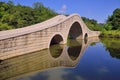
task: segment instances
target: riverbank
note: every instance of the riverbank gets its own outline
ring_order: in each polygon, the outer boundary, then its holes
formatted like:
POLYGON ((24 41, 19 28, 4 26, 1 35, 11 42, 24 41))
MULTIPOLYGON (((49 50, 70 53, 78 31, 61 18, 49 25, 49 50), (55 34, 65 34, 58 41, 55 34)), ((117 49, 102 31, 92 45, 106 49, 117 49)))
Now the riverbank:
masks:
POLYGON ((109 38, 120 38, 120 31, 118 30, 111 30, 109 31, 102 31, 102 34, 101 32, 100 37, 109 38))

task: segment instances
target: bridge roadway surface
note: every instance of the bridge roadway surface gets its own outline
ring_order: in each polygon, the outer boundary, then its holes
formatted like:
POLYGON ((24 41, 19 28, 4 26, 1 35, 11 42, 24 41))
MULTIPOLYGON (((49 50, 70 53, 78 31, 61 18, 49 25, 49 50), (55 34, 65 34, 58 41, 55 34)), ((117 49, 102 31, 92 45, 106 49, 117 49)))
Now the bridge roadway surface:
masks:
POLYGON ((25 54, 39 50, 45 49, 50 47, 50 45, 55 44, 66 44, 67 42, 68 37, 74 39, 84 39, 86 37, 92 37, 99 36, 100 32, 98 31, 92 31, 87 28, 86 24, 82 21, 81 17, 77 14, 73 14, 67 17, 63 15, 59 15, 53 18, 48 20, 41 23, 40 23, 26 27, 17 29, 9 30, 5 31, 1 31, 0 34, 0 59, 2 60, 13 57, 18 56, 24 54, 25 54))

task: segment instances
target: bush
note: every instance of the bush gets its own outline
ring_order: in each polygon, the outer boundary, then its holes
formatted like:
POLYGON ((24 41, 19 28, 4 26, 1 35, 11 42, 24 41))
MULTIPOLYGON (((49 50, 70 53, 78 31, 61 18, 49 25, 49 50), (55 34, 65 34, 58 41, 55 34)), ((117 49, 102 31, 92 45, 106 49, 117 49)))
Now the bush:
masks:
POLYGON ((5 30, 13 29, 13 27, 8 25, 7 23, 2 24, 1 22, 0 25, 0 31, 5 30))
POLYGON ((106 30, 102 31, 101 35, 100 36, 100 37, 111 38, 120 38, 120 31, 119 30, 115 30, 105 31, 106 30))

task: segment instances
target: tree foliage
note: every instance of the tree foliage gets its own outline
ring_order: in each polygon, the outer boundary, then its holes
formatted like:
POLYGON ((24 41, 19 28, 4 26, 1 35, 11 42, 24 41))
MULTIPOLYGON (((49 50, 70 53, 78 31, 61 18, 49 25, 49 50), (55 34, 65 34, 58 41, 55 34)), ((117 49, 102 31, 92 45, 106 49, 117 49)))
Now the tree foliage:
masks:
POLYGON ((108 17, 106 24, 108 24, 108 28, 109 27, 111 26, 112 28, 110 29, 115 30, 119 29, 120 31, 120 8, 118 8, 114 10, 112 15, 108 17))
POLYGON ((0 2, 0 30, 4 30, 16 28, 19 28, 27 26, 34 24, 39 23, 48 19, 57 15, 57 13, 56 13, 52 10, 49 8, 45 7, 42 3, 38 2, 34 3, 34 6, 32 7, 25 6, 19 5, 21 4, 15 5, 13 2, 9 1, 7 3, 5 2, 0 2))
POLYGON ((101 30, 102 27, 98 24, 96 20, 87 18, 86 17, 82 17, 83 20, 87 26, 90 30, 98 31, 101 30))

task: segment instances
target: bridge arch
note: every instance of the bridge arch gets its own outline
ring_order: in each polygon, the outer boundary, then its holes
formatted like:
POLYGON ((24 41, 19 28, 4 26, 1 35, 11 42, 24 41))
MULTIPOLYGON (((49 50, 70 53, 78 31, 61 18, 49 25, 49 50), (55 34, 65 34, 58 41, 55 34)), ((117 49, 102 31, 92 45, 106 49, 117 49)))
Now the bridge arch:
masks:
POLYGON ((85 45, 87 43, 88 39, 88 35, 89 34, 85 33, 84 38, 85 45))
POLYGON ((68 31, 68 38, 73 39, 82 39, 83 37, 83 32, 82 27, 78 21, 76 21, 72 23, 68 31))
POLYGON ((85 32, 84 38, 88 38, 88 34, 86 33, 85 32))
POLYGON ((48 49, 51 45, 58 44, 64 44, 65 42, 63 35, 59 33, 56 33, 58 34, 54 34, 49 40, 48 38, 49 42, 48 40, 49 44, 48 42, 48 49))

